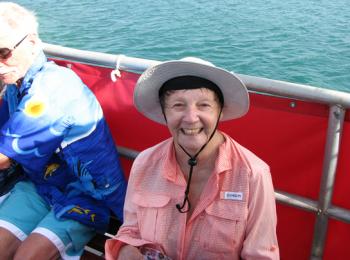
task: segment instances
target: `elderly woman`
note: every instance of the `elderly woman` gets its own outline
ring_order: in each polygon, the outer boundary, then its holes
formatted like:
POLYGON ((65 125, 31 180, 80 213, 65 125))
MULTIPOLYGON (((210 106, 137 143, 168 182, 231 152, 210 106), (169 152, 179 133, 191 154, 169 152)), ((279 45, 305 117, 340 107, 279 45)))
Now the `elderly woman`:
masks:
POLYGON ((268 165, 248 150, 240 145, 229 136, 217 129, 219 121, 235 119, 247 113, 249 106, 248 92, 243 83, 233 74, 200 59, 188 58, 178 61, 170 61, 150 68, 143 73, 137 83, 134 95, 134 102, 138 110, 148 118, 162 124, 166 124, 172 137, 144 151, 136 158, 131 171, 124 209, 124 222, 114 239, 108 240, 106 244, 106 253, 107 259, 149 259, 279 259, 279 252, 276 234, 276 214, 274 192, 268 165))
POLYGON ((0 198, 0 259, 79 259, 84 249, 84 245, 95 235, 96 231, 104 232, 108 224, 111 210, 122 220, 126 183, 119 164, 117 151, 103 114, 102 109, 95 96, 73 71, 48 61, 42 49, 38 34, 36 17, 28 10, 14 3, 0 2, 0 81, 7 86, 0 107, 0 181, 4 179, 4 171, 12 174, 14 165, 20 165, 23 169, 22 179, 13 187, 14 182, 6 181, 4 186, 0 187, 0 194, 10 192, 0 198))

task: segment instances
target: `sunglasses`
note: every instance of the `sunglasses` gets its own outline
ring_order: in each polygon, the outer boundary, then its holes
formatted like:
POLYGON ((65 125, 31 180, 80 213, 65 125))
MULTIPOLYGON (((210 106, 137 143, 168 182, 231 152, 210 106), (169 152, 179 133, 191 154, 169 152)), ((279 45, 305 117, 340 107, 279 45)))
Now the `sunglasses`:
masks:
POLYGON ((25 40, 28 35, 28 34, 24 36, 12 49, 8 48, 0 48, 0 59, 5 60, 11 57, 12 56, 12 52, 25 40))

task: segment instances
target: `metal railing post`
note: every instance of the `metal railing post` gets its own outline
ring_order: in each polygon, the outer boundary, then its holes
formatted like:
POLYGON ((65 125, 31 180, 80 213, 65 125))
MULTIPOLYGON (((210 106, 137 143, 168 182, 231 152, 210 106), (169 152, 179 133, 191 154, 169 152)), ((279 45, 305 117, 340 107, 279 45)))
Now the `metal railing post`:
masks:
POLYGON ((345 114, 345 109, 337 105, 330 106, 326 145, 321 183, 318 206, 319 210, 319 213, 316 218, 312 248, 310 259, 315 260, 322 259, 323 255, 325 242, 326 240, 328 224, 328 219, 327 210, 330 208, 333 191, 339 152, 341 136, 345 114))

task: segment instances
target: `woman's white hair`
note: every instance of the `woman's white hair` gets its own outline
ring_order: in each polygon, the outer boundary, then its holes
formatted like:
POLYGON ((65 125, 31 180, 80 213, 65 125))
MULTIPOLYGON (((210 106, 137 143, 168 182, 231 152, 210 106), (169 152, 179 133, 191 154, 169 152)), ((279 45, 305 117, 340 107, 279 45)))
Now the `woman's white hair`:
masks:
POLYGON ((7 25, 9 27, 13 30, 20 31, 26 33, 38 35, 38 24, 36 16, 34 12, 30 11, 23 7, 15 3, 11 2, 0 2, 0 32, 3 26, 7 25))

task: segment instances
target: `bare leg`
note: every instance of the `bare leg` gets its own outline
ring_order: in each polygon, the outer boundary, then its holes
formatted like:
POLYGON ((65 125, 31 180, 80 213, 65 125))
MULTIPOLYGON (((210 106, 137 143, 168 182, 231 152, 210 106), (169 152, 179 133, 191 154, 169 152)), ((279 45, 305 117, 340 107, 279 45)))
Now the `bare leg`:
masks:
POLYGON ((30 260, 45 259, 49 260, 54 259, 60 259, 60 253, 56 247, 49 239, 42 235, 37 233, 31 233, 26 240, 24 240, 17 250, 15 255, 13 259, 16 260, 24 260, 22 259, 30 260))
POLYGON ((5 229, 0 227, 0 259, 7 260, 13 259, 13 257, 17 249, 21 244, 21 241, 14 235, 9 231, 5 229))

